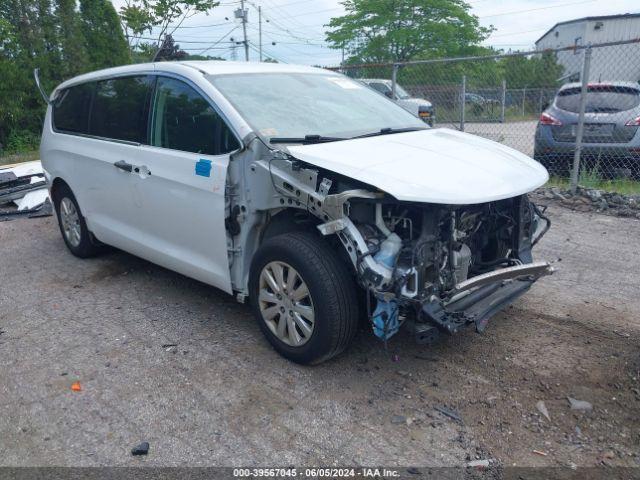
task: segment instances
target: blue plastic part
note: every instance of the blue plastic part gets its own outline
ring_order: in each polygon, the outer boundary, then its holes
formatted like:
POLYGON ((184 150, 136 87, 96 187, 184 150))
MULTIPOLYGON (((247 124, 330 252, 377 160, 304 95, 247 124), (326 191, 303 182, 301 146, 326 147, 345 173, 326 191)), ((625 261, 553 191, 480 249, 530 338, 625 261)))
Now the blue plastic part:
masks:
MULTIPOLYGON (((387 340, 398 332, 400 326, 398 308, 398 303, 394 300, 386 301, 378 297, 376 307, 372 316, 373 329, 376 336, 384 340, 387 340)), ((380 250, 374 257, 375 261, 392 268, 395 263, 399 247, 397 243, 402 241, 395 234, 391 234, 383 243, 380 250), (393 243, 395 242, 398 248, 394 250, 393 243)))
POLYGON ((212 165, 212 161, 210 160, 200 159, 195 165, 195 174, 199 176, 210 177, 211 173, 212 165))
POLYGON ((383 340, 387 340, 398 332, 400 326, 397 302, 393 300, 389 301, 378 299, 377 306, 372 315, 373 329, 375 335, 383 340))

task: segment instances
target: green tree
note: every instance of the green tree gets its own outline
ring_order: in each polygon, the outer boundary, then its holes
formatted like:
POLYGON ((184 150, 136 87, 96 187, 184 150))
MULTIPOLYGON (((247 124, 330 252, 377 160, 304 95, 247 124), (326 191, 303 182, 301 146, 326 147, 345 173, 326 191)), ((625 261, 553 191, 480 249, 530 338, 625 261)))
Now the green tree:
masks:
POLYGON ((50 0, 3 0, 0 4, 0 145, 3 149, 15 150, 30 144, 34 149, 42 126, 45 107, 34 85, 32 73, 34 68, 40 68, 43 75, 45 89, 50 90, 59 81, 61 74, 61 50, 59 46, 59 27, 58 20, 50 0))
POLYGON ((185 20, 199 13, 208 14, 209 10, 219 5, 218 0, 125 0, 125 4, 119 11, 120 19, 128 42, 132 49, 137 49, 140 45, 144 35, 153 33, 158 47, 166 35, 172 35, 185 20))
POLYGON ((80 0, 80 7, 82 26, 89 64, 92 69, 98 69, 130 63, 131 59, 128 45, 125 39, 117 12, 109 0, 80 0))
MULTIPOLYGON (((88 66, 88 58, 79 15, 76 9, 77 5, 75 0, 57 0, 55 15, 55 20, 58 27, 59 35, 59 42, 58 46, 61 53, 61 71, 65 77, 73 76, 86 71, 88 66)), ((46 18, 41 15, 42 20, 46 18)))
POLYGON ((12 24, 5 19, 0 18, 0 77, 3 81, 0 81, 0 151, 7 148, 8 138, 10 132, 14 130, 20 111, 20 98, 16 95, 15 88, 23 79, 18 65, 15 61, 17 51, 16 34, 15 30, 12 24))
POLYGON ((172 35, 168 34, 164 37, 163 43, 154 56, 154 61, 166 61, 185 60, 188 54, 185 51, 181 50, 179 45, 175 43, 172 35))
POLYGON ((184 60, 203 61, 211 60, 220 61, 226 61, 226 59, 222 57, 194 54, 190 54, 186 53, 188 54, 184 57, 184 60))
POLYGON ((506 81, 509 88, 533 88, 556 87, 559 79, 564 74, 564 67, 557 62, 556 54, 553 52, 545 52, 540 55, 507 57, 501 60, 500 65, 503 72, 503 76, 506 81))
POLYGON ((465 53, 469 47, 477 45, 489 35, 493 29, 480 26, 478 18, 470 13, 470 6, 462 0, 344 0, 342 4, 346 11, 345 15, 333 18, 327 26, 331 29, 326 34, 328 42, 336 49, 344 49, 354 62, 384 62, 460 55, 465 53))

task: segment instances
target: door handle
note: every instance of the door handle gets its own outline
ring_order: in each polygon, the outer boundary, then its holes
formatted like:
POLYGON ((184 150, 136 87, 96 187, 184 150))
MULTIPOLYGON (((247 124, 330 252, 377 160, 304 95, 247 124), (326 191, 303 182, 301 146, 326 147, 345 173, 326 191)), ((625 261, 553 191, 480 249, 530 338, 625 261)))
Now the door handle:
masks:
POLYGON ((115 167, 124 171, 131 173, 133 169, 133 165, 126 162, 123 160, 121 160, 114 163, 115 167))

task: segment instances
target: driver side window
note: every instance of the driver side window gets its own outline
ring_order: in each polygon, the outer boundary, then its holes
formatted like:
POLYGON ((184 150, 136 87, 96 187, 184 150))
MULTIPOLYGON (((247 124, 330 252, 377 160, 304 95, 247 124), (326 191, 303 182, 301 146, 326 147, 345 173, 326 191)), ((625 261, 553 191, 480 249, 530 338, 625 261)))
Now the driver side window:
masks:
POLYGON ((193 88, 184 82, 176 79, 165 77, 158 77, 153 100, 153 112, 151 122, 150 145, 183 151, 211 155, 219 155, 231 152, 239 148, 239 144, 236 138, 224 121, 207 100, 193 88))

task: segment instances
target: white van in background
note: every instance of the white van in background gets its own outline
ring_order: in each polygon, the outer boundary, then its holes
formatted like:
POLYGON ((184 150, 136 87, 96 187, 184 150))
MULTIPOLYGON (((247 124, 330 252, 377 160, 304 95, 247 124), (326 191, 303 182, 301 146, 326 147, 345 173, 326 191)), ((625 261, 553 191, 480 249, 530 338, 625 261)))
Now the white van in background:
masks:
POLYGON ((436 118, 434 105, 428 100, 421 98, 412 97, 402 86, 396 84, 394 96, 392 81, 383 79, 358 79, 363 83, 389 98, 405 109, 419 118, 429 125, 434 127, 436 118))

